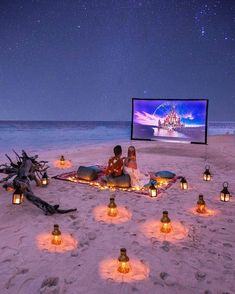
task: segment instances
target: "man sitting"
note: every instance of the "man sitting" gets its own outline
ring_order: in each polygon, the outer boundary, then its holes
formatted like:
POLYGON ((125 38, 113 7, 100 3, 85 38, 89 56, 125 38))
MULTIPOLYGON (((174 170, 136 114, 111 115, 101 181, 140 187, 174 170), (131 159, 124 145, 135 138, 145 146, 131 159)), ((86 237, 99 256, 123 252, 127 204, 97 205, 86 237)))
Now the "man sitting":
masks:
POLYGON ((115 156, 111 157, 108 162, 108 165, 106 169, 105 173, 107 177, 112 176, 110 177, 115 177, 123 175, 123 158, 121 158, 122 153, 122 149, 120 145, 116 145, 113 150, 115 156))

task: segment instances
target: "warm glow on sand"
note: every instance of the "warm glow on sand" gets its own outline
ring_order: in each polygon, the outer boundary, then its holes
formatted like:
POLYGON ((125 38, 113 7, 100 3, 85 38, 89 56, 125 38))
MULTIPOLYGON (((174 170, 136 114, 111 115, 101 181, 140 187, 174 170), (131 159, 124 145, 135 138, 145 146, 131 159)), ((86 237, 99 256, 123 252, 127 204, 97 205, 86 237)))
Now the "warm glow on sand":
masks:
POLYGON ((78 246, 78 241, 71 236, 70 234, 66 234, 62 233, 62 243, 59 245, 54 245, 51 243, 52 237, 52 235, 48 233, 43 233, 39 235, 38 234, 36 242, 39 249, 41 250, 45 250, 51 252, 62 253, 76 249, 78 246))
POLYGON ((169 184, 170 183, 170 179, 163 178, 157 177, 156 176, 157 186, 160 187, 165 186, 169 184))
POLYGON ((6 191, 8 192, 12 192, 16 190, 12 187, 10 186, 7 186, 6 191))
POLYGON ((141 232, 148 238, 155 238, 159 240, 165 240, 175 242, 179 241, 187 237, 188 233, 188 229, 183 225, 180 222, 172 221, 171 224, 172 229, 170 233, 163 233, 160 231, 162 224, 160 221, 155 220, 151 220, 146 222, 141 226, 141 232))
POLYGON ((205 217, 214 216, 219 214, 219 211, 218 210, 208 209, 206 206, 206 212, 204 213, 198 213, 197 211, 197 207, 194 207, 189 210, 192 214, 199 216, 205 217))
POLYGON ((139 260, 137 259, 132 259, 130 256, 130 270, 128 273, 124 274, 120 273, 117 269, 118 269, 118 263, 117 259, 107 259, 100 262, 99 267, 99 272, 101 276, 101 278, 114 282, 123 283, 121 282, 130 283, 147 279, 150 271, 148 266, 139 260))
POLYGON ((62 166, 60 160, 56 160, 55 162, 54 160, 54 166, 61 169, 66 169, 72 167, 72 162, 69 160, 65 160, 63 165, 62 166))
POLYGON ((117 224, 126 222, 130 220, 132 216, 132 214, 129 210, 122 206, 117 206, 117 216, 113 217, 109 216, 107 213, 107 206, 98 206, 93 210, 93 214, 96 220, 99 221, 103 221, 107 223, 110 223, 117 224))

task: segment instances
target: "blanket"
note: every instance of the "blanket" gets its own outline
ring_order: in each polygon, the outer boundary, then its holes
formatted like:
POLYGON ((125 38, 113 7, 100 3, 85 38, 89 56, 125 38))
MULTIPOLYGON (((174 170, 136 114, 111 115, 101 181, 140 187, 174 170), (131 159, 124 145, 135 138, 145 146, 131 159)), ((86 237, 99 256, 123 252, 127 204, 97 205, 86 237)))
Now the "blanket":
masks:
POLYGON ((93 187, 95 187, 101 190, 105 190, 107 189, 111 191, 116 191, 116 190, 132 192, 139 194, 145 195, 149 195, 149 187, 152 183, 156 185, 157 189, 157 193, 158 195, 165 191, 167 189, 172 186, 172 184, 176 182, 179 177, 175 176, 175 177, 171 179, 167 179, 158 177, 156 177, 156 181, 152 180, 148 183, 142 188, 141 189, 131 188, 133 187, 127 188, 109 187, 103 183, 104 182, 100 179, 105 175, 105 167, 97 166, 100 170, 98 174, 98 178, 96 180, 90 181, 83 180, 78 178, 77 175, 77 171, 74 171, 60 174, 53 177, 52 178, 59 180, 67 181, 85 185, 89 185, 93 187))

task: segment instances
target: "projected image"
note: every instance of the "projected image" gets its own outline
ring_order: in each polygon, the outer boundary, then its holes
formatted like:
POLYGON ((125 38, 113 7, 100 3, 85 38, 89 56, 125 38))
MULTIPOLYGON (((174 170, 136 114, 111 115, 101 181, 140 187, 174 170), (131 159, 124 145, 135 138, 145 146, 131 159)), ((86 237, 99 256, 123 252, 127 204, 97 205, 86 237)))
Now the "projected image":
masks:
POLYGON ((206 144, 207 116, 207 100, 191 100, 187 99, 183 100, 175 100, 171 99, 167 100, 159 99, 139 99, 133 98, 132 128, 132 139, 161 140, 195 143, 199 143, 206 144))

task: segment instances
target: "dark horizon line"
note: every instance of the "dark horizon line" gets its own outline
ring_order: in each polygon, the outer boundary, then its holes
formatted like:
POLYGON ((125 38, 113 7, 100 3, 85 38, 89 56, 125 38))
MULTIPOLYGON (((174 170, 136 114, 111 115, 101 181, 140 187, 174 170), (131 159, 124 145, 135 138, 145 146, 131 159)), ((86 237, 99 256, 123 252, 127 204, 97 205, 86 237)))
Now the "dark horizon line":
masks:
MULTIPOLYGON (((116 122, 123 123, 130 123, 130 125, 132 121, 130 120, 0 120, 0 123, 9 122, 9 123, 20 122, 26 122, 24 123, 31 122, 39 122, 37 123, 44 122, 66 122, 70 123, 77 122, 88 123, 92 122, 103 123, 112 123, 116 122)), ((227 121, 221 120, 208 120, 208 123, 235 123, 235 119, 234 121, 228 120, 227 121)))

